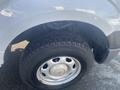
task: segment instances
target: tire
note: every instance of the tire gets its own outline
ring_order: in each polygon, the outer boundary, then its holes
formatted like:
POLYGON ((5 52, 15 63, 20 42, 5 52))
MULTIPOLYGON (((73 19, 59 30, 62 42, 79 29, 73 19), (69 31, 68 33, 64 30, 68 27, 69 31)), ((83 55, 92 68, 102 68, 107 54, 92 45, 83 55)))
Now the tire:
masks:
MULTIPOLYGON (((24 55, 23 56, 22 60, 20 60, 20 74, 22 81, 33 88, 41 90, 57 90, 63 88, 67 88, 67 90, 69 90, 70 86, 74 85, 75 84, 86 74, 91 70, 94 65, 95 62, 93 54, 87 43, 85 41, 81 43, 76 42, 66 41, 63 40, 62 42, 52 42, 50 43, 48 42, 42 46, 38 47, 34 49, 33 48, 31 49, 32 51, 24 55), (36 74, 38 67, 48 60, 53 57, 57 57, 59 56, 68 56, 76 58, 81 64, 81 71, 77 77, 71 81, 67 83, 59 85, 48 85, 44 84, 38 80, 36 74)), ((37 46, 35 45, 37 44, 38 46, 38 43, 37 43, 33 45, 37 46)))
MULTIPOLYGON (((99 56, 101 56, 101 54, 95 53, 94 49, 91 44, 98 46, 93 41, 96 37, 92 37, 93 39, 90 38, 92 36, 87 33, 92 33, 94 29, 96 32, 96 28, 92 28, 92 26, 88 24, 80 22, 72 21, 57 21, 59 22, 54 22, 42 24, 34 27, 22 33, 13 40, 9 45, 7 49, 6 48, 4 63, 5 61, 6 66, 9 66, 9 72, 7 71, 8 74, 10 71, 12 75, 7 75, 6 73, 6 76, 12 76, 14 79, 14 81, 19 81, 24 84, 22 85, 26 84, 28 86, 28 90, 31 90, 30 87, 40 90, 46 89, 47 90, 57 90, 62 88, 68 90, 73 86, 85 75, 94 67, 94 63, 98 60, 96 59, 95 61, 95 56, 97 56, 92 54, 94 53, 97 54, 99 56), (74 79, 69 82, 59 85, 46 85, 37 80, 36 74, 38 67, 48 60, 58 56, 68 56, 73 57, 78 60, 82 67, 81 73, 74 79), (21 48, 19 51, 19 49, 14 52, 11 52, 11 45, 18 43, 25 40, 26 40, 30 42, 25 49, 21 50, 21 48), (85 37, 88 36, 87 38, 85 37)), ((96 48, 96 52, 99 50, 97 49, 101 49, 101 47, 100 48, 96 48)), ((101 44, 98 44, 99 47, 99 45, 101 46, 101 44)), ((99 39, 95 39, 96 40, 100 39, 98 38, 99 39)), ((103 41, 103 39, 100 40, 103 41)), ((103 51, 102 54, 104 54, 103 51)))

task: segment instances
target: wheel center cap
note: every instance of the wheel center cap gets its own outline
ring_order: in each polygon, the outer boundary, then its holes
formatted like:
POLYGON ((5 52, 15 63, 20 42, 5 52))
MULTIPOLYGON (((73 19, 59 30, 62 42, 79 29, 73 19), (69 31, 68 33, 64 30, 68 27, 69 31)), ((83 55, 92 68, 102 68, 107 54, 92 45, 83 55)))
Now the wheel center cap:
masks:
POLYGON ((50 69, 50 73, 52 76, 59 77, 60 77, 64 75, 68 72, 68 66, 65 64, 58 64, 54 66, 50 69))

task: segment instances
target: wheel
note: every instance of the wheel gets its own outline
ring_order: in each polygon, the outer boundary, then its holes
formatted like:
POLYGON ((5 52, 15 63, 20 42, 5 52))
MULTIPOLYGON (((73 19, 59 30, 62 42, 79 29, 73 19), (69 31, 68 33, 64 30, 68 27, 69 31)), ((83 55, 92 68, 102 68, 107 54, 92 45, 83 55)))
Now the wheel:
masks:
POLYGON ((20 60, 20 75, 23 82, 30 86, 40 90, 42 89, 51 90, 57 90, 63 88, 68 88, 69 90, 69 86, 73 85, 79 81, 84 74, 91 70, 94 65, 94 61, 95 62, 93 54, 87 43, 80 43, 72 42, 68 41, 70 42, 55 42, 46 44, 32 51, 26 56, 22 56, 24 57, 23 60, 20 60))
POLYGON ((25 49, 21 59, 20 61, 19 70, 21 79, 24 83, 33 88, 40 90, 45 90, 43 89, 50 90, 57 90, 62 88, 66 88, 69 90, 70 86, 77 84, 78 81, 94 67, 95 60, 94 57, 91 47, 89 46, 87 42, 80 34, 81 33, 79 29, 76 29, 70 28, 71 22, 66 23, 62 22, 60 22, 56 23, 44 24, 28 30, 32 32, 30 38, 30 42, 25 49), (54 25, 54 29, 53 27, 54 25))
MULTIPOLYGON (((94 53, 95 53, 94 49, 91 44, 98 45, 91 41, 90 37, 84 38, 89 35, 84 33, 87 33, 88 29, 84 29, 86 26, 90 30, 94 29, 87 26, 86 25, 85 27, 83 23, 74 22, 70 21, 61 21, 59 22, 52 22, 39 25, 32 28, 22 33, 13 40, 8 46, 5 53, 5 61, 4 61, 7 65, 5 66, 11 66, 7 68, 9 68, 9 72, 7 73, 11 72, 11 77, 17 77, 13 79, 16 81, 19 81, 26 85, 38 90, 45 90, 43 89, 50 90, 57 90, 63 88, 63 90, 64 90, 64 88, 68 90, 78 82, 85 75, 94 67, 94 63, 96 62, 94 53), (24 48, 15 48, 12 53, 12 45, 22 42, 23 41, 29 41, 29 44, 24 48)), ((97 49, 96 48, 96 52, 102 48, 97 49)), ((102 55, 100 54, 99 56, 97 52, 98 57, 102 55)), ((91 32, 93 31, 88 31, 91 32)))

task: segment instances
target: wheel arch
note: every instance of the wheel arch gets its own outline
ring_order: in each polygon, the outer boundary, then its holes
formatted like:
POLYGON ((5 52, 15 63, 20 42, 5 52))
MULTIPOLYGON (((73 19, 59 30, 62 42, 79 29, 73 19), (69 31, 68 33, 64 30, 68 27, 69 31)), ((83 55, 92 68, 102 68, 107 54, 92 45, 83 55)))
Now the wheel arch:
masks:
MULTIPOLYGON (((106 57, 108 56, 109 50, 109 43, 107 38, 103 31, 97 27, 93 25, 88 23, 76 21, 67 20, 63 21, 56 21, 43 24, 39 24, 44 27, 42 28, 45 28, 45 25, 51 29, 51 28, 56 29, 58 29, 58 26, 57 27, 56 23, 61 23, 58 25, 61 25, 61 26, 65 24, 66 23, 69 25, 71 25, 71 21, 73 24, 74 22, 73 29, 80 29, 80 36, 82 36, 87 42, 93 51, 95 58, 95 60, 99 63, 103 63, 101 62, 105 61, 106 57)), ((37 26, 36 26, 32 28, 27 30, 14 39, 11 43, 11 45, 12 45, 19 42, 26 40, 30 42, 35 41, 35 38, 38 36, 40 35, 36 33, 35 30, 32 29, 38 29, 39 27, 39 25, 37 26), (33 36, 34 35, 36 36, 34 39, 33 36)))

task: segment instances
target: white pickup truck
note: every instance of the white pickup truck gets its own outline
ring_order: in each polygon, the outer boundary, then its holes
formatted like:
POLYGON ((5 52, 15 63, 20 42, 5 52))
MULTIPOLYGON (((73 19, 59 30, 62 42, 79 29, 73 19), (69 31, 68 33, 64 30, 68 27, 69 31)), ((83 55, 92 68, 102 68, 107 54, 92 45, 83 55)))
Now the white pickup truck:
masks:
POLYGON ((15 74, 18 72, 22 82, 31 87, 37 89, 42 90, 40 89, 49 90, 57 90, 62 88, 66 88, 69 90, 70 86, 74 85, 86 74, 94 67, 95 63, 102 63, 108 59, 110 60, 115 57, 120 51, 120 1, 118 0, 0 0, 0 57, 2 64, 7 63, 12 67, 11 69, 15 68, 16 72, 12 71, 10 72, 15 74), (116 52, 113 56, 112 52, 116 52))

